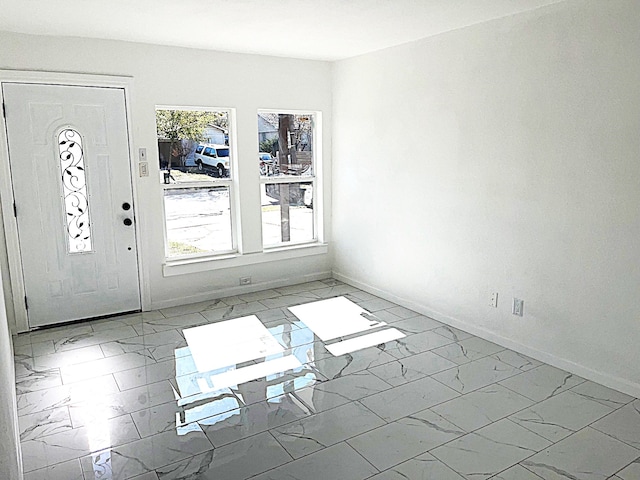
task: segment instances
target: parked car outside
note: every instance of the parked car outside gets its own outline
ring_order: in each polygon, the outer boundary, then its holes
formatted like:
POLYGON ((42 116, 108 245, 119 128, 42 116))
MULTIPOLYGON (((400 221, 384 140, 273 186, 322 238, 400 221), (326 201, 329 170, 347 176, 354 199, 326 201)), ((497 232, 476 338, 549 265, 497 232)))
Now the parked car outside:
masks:
POLYGON ((217 176, 221 177, 225 177, 229 176, 230 161, 229 152, 229 146, 220 144, 200 143, 196 148, 194 156, 195 164, 199 170, 204 170, 205 167, 210 167, 217 170, 217 176))
POLYGON ((259 158, 260 175, 265 176, 271 176, 279 173, 279 170, 276 159, 269 153, 265 152, 259 152, 258 156, 259 158))

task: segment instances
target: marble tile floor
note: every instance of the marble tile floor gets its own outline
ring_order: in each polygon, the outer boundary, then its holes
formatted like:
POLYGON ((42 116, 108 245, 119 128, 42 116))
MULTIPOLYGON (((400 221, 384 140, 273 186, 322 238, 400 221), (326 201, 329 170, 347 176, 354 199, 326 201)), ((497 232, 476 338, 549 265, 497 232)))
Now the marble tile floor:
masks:
POLYGON ((370 480, 467 479, 527 480, 551 479, 640 480, 640 401, 453 328, 335 280, 329 279, 190 305, 37 331, 14 337, 18 401, 25 480, 244 480, 370 480), (292 314, 287 307, 343 296, 369 312, 368 319, 382 321, 407 335, 403 338, 335 357, 310 327, 292 314), (242 334, 225 328, 242 316, 242 334))

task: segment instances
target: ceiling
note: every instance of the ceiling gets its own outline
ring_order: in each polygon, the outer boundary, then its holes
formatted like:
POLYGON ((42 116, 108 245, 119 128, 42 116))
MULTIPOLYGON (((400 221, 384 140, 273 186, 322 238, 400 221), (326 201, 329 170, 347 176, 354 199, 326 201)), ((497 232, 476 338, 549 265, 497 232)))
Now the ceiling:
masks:
POLYGON ((0 30, 32 34, 99 38, 247 53, 325 60, 338 60, 408 42, 489 20, 543 7, 564 0, 110 0, 0 0, 0 30))

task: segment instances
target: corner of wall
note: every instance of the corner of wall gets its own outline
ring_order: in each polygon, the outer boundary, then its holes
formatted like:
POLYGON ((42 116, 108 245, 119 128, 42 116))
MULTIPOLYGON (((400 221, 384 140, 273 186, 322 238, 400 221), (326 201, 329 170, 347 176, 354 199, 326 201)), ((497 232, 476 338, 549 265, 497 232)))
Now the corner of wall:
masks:
MULTIPOLYGON (((15 391, 15 379, 12 338, 7 319, 4 298, 0 295, 0 405, 4 405, 0 410, 0 432, 4 433, 4 438, 0 445, 0 470, 3 474, 2 478, 8 480, 19 480, 23 479, 16 396, 15 391)), ((0 289, 2 289, 3 279, 0 275, 0 289)))

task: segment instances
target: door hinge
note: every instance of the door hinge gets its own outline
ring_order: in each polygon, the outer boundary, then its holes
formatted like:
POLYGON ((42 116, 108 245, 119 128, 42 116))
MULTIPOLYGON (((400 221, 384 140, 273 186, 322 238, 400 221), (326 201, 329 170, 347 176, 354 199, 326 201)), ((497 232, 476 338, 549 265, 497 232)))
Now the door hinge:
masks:
POLYGON ((6 106, 4 102, 2 102, 2 112, 3 118, 7 119, 6 118, 6 106))
POLYGON ((17 207, 15 203, 15 202, 13 203, 13 207, 14 217, 18 218, 17 217, 17 207))
POLYGON ((28 309, 28 305, 27 298, 25 295, 24 299, 25 303, 25 309, 29 310, 28 309))

